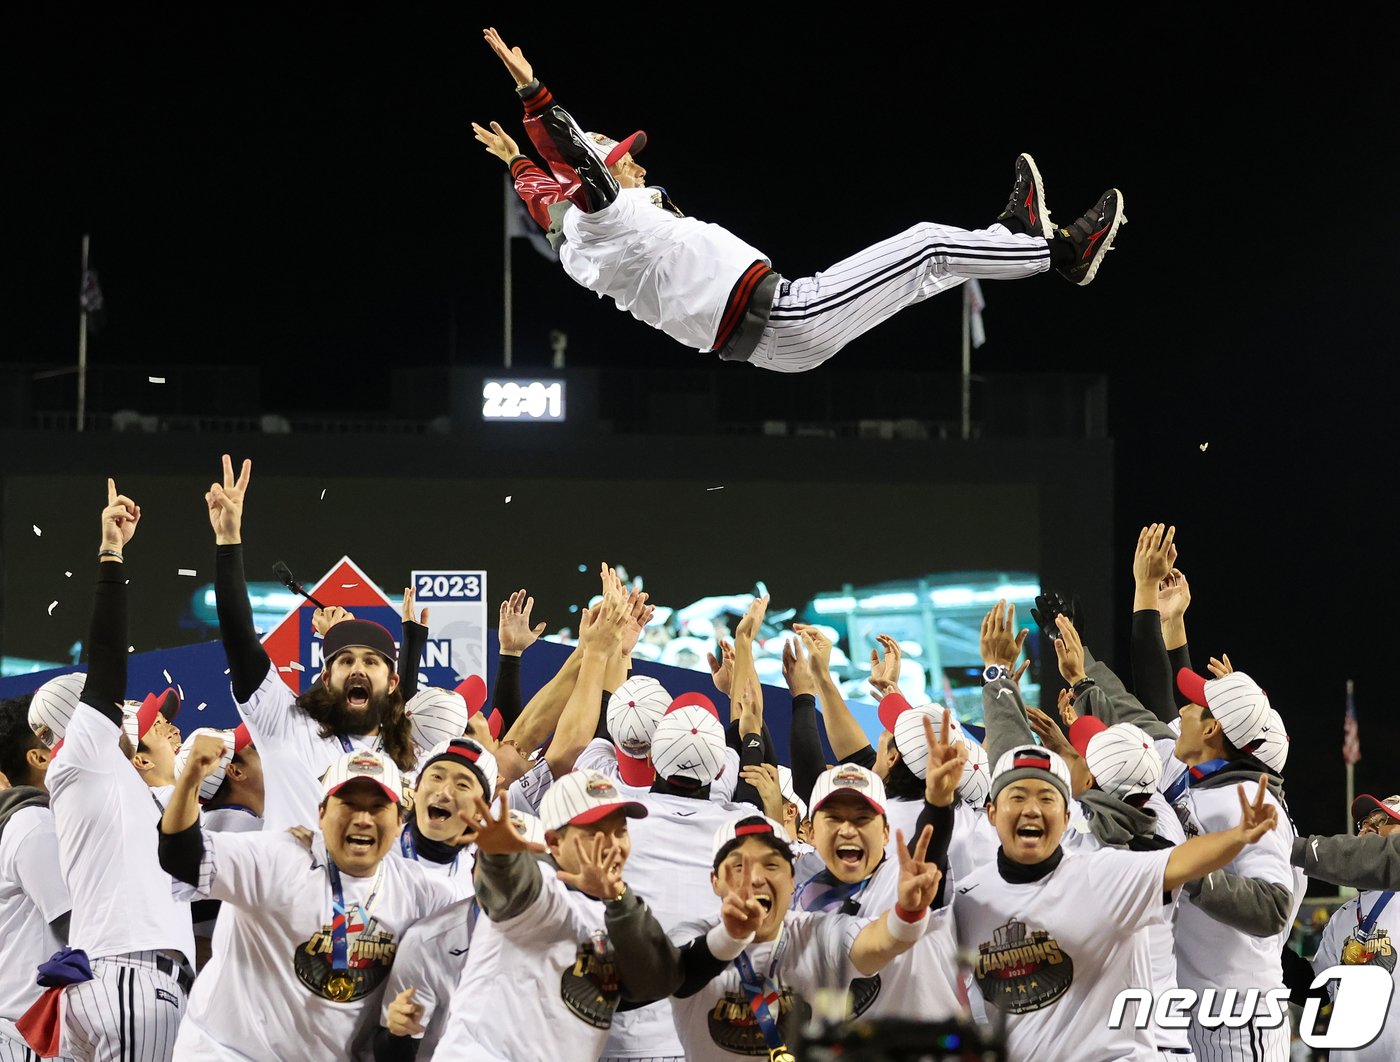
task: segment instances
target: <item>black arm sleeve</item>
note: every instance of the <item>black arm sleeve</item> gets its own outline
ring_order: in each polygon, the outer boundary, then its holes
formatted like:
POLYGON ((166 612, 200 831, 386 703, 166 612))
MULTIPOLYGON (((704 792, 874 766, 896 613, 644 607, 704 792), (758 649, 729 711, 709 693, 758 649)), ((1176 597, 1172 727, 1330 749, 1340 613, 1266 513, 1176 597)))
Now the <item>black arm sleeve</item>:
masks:
POLYGON ((1133 613, 1132 623, 1131 653, 1135 692, 1140 702, 1164 722, 1169 722, 1177 716, 1175 688, 1168 655, 1161 633, 1160 614, 1157 610, 1140 610, 1133 613))
POLYGON ((523 707, 521 684, 521 658, 517 656, 498 655, 497 667, 490 705, 502 714, 502 734, 506 733, 521 714, 523 707))
POLYGON ((80 701, 96 709, 120 728, 122 724, 121 704, 125 698, 128 658, 128 620, 124 565, 121 561, 99 562, 89 638, 89 666, 80 701))
POLYGON ((1307 999, 1315 997, 1327 1002, 1328 993, 1325 985, 1317 989, 1311 989, 1311 983, 1315 976, 1314 968, 1308 960, 1297 954, 1290 946, 1284 945, 1281 956, 1282 974, 1285 985, 1290 990, 1290 1002, 1300 1007, 1305 1007, 1307 999))
POLYGON ((428 637, 429 631, 427 626, 413 621, 405 621, 402 625, 401 644, 397 664, 397 672, 400 678, 399 689, 405 701, 411 699, 418 691, 418 668, 428 637))
POLYGON ((686 998, 696 994, 729 966, 729 962, 715 957, 709 949, 706 936, 703 934, 680 947, 680 960, 682 972, 681 984, 673 994, 676 998, 686 998))
POLYGON ((915 826, 914 836, 906 839, 911 856, 925 826, 933 825, 934 831, 926 857, 927 861, 935 863, 943 876, 932 904, 933 909, 943 907, 948 876, 949 848, 954 829, 955 817, 953 808, 933 806, 925 801, 915 826))
POLYGON ((757 788, 743 778, 743 767, 754 766, 764 762, 764 742, 761 734, 754 733, 743 736, 740 743, 740 775, 736 782, 732 799, 734 803, 748 803, 766 812, 761 796, 757 788))
POLYGON ((204 853, 204 837, 197 821, 188 828, 175 834, 159 833, 158 856, 161 868, 173 878, 193 886, 199 886, 200 868, 204 853))
POLYGON ((817 721, 816 697, 807 693, 793 698, 790 737, 790 751, 794 791, 806 802, 817 780, 826 768, 817 721))
POLYGON ((241 544, 217 546, 215 580, 216 608, 220 626, 220 633, 229 667, 233 694, 239 704, 247 702, 262 683, 270 666, 270 661, 257 636, 248 597, 241 544))
POLYGON ((416 1059, 421 1041, 411 1036, 397 1036, 391 1033, 388 1028, 382 1026, 376 1030, 373 1042, 373 1057, 376 1062, 412 1062, 416 1059))
POLYGON ((598 713, 598 721, 595 730, 594 738, 607 740, 611 742, 612 738, 607 726, 607 712, 611 694, 607 691, 603 691, 600 696, 600 705, 598 713))
MULTIPOLYGON (((1189 643, 1168 651, 1169 666, 1170 674, 1174 677, 1182 669, 1193 670, 1189 647, 1189 643)), ((1191 702, 1180 691, 1173 680, 1173 692, 1178 710, 1191 702)))
POLYGON ((852 763, 873 770, 877 761, 877 755, 872 746, 866 745, 861 749, 841 759, 841 763, 852 763))

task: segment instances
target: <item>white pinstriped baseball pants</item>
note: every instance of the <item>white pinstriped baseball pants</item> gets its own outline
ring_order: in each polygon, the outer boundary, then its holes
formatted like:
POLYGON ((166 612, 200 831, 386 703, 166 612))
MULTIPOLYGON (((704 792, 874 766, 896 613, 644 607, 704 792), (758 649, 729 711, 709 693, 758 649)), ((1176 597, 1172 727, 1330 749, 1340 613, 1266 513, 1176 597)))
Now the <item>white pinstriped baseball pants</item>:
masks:
POLYGON ((93 980, 68 987, 63 994, 63 1048, 79 1062, 169 1062, 187 998, 174 977, 159 970, 152 952, 92 960, 93 980))
POLYGON ((931 223, 920 223, 907 231, 872 246, 811 277, 781 282, 766 328, 749 362, 757 366, 779 372, 798 372, 817 367, 857 337, 907 307, 971 279, 1019 279, 1046 271, 1050 265, 1048 242, 1042 237, 1013 233, 998 223, 984 230, 969 230, 931 223))
POLYGON ((41 1062, 40 1057, 31 1050, 23 1039, 19 1037, 17 1031, 10 1032, 13 1028, 13 1024, 9 1023, 9 1029, 0 1029, 0 1062, 41 1062))
POLYGON ((1260 1029, 1251 1024, 1238 1028, 1207 1028, 1193 1021, 1187 1033, 1198 1062, 1289 1062, 1291 1043, 1290 1023, 1286 1018, 1282 1026, 1271 1029, 1260 1029))

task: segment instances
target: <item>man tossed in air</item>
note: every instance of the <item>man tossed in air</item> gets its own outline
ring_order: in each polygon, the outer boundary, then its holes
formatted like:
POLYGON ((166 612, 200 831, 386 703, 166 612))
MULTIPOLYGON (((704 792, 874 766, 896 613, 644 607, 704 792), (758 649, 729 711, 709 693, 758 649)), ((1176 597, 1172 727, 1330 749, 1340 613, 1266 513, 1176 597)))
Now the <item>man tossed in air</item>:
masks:
POLYGON ((1055 227, 1051 222, 1038 169, 1028 153, 1018 156, 1012 197, 994 225, 978 231, 924 222, 809 277, 788 281, 771 269, 767 256, 722 227, 683 216, 662 189, 645 187, 645 171, 633 158, 647 143, 641 131, 619 143, 599 133, 585 133, 539 81, 519 48, 508 48, 494 28, 484 31, 485 39, 513 77, 524 106, 526 131, 549 168, 549 176, 522 154, 496 121, 486 128, 473 122, 477 140, 510 167, 516 190, 557 249, 565 271, 580 284, 688 346, 776 371, 797 372, 817 367, 858 336, 904 308, 971 279, 1016 279, 1055 269, 1076 285, 1091 283, 1124 218, 1122 193, 1113 188, 1072 225, 1055 227))

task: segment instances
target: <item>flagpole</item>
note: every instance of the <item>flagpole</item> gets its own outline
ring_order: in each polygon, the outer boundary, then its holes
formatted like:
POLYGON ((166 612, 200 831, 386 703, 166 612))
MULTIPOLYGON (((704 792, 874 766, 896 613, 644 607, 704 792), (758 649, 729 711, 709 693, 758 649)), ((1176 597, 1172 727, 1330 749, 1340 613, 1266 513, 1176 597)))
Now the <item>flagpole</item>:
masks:
MULTIPOLYGON (((512 248, 510 206, 508 200, 503 215, 503 366, 508 369, 512 367, 513 345, 513 295, 512 272, 512 248)), ((511 194, 511 183, 507 177, 507 195, 511 194)))
MULTIPOLYGON (((86 403, 87 339, 87 310, 80 299, 80 329, 78 351, 77 427, 79 433, 84 430, 86 403)), ((84 234, 82 238, 80 285, 86 280, 88 270, 90 234, 84 234)))
POLYGON ((965 441, 970 440, 971 422, 971 358, 969 290, 965 284, 962 290, 962 330, 961 334, 962 346, 961 407, 961 438, 965 441))
MULTIPOLYGON (((1346 815, 1347 833, 1355 836, 1356 829, 1355 822, 1351 814, 1351 810, 1355 797, 1354 772, 1354 766, 1353 762, 1346 762, 1346 815)), ((1353 704, 1354 682, 1349 678, 1346 682, 1347 705, 1353 704)))

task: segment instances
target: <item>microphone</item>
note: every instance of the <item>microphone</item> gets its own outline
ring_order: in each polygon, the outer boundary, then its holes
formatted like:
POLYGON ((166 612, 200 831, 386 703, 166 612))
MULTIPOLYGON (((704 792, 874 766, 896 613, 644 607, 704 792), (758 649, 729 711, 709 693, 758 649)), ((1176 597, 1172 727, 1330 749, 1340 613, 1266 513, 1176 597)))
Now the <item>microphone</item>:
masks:
POLYGON ((293 592, 303 597, 318 607, 323 609, 327 607, 305 590, 302 584, 296 581, 290 568, 283 561, 278 561, 273 566, 273 573, 281 584, 293 592))

